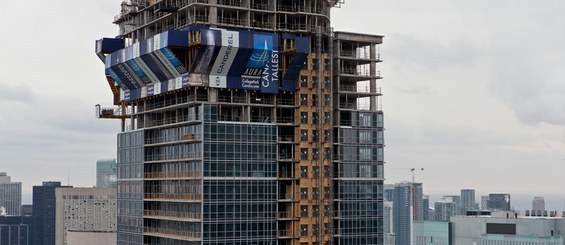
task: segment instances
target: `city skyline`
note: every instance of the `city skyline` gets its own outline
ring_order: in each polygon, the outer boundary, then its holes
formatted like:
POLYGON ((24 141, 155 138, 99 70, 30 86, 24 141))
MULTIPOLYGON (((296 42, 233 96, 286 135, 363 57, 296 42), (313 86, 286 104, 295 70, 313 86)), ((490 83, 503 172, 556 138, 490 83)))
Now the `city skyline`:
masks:
MULTIPOLYGON (((503 192, 542 195, 561 195, 565 172, 564 121, 559 95, 565 93, 565 86, 558 81, 565 77, 565 72, 557 70, 565 63, 563 52, 558 45, 565 18, 557 12, 564 3, 553 1, 542 5, 524 1, 513 6, 481 1, 470 3, 454 3, 450 1, 394 3, 379 1, 347 1, 342 9, 332 10, 332 23, 336 29, 385 35, 385 43, 381 48, 384 103, 386 110, 386 184, 411 179, 409 168, 422 166, 426 170, 416 173, 416 181, 425 183, 424 193, 457 193, 460 188, 469 186, 481 193, 503 192), (526 185, 520 183, 524 176, 531 181, 526 185), (372 17, 358 22, 360 14, 372 17), (375 8, 379 14, 366 13, 375 8)), ((93 186, 95 182, 95 163, 99 158, 115 158, 116 134, 119 130, 119 122, 94 119, 94 104, 110 105, 112 99, 101 71, 104 67, 94 55, 94 40, 103 35, 114 36, 117 28, 110 22, 120 6, 114 1, 80 2, 64 0, 55 4, 50 3, 2 2, 0 8, 12 10, 0 17, 2 23, 20 22, 19 26, 6 24, 7 33, 15 33, 1 41, 8 49, 0 50, 0 63, 8 72, 0 74, 0 102, 7 107, 0 112, 0 153, 3 157, 2 170, 22 183, 22 193, 29 195, 33 186, 48 180, 61 181, 76 186, 93 186), (57 8, 68 10, 65 14, 53 15, 45 10, 57 8), (14 14, 30 10, 33 17, 14 14), (36 23, 43 23, 44 28, 37 28, 36 23)))

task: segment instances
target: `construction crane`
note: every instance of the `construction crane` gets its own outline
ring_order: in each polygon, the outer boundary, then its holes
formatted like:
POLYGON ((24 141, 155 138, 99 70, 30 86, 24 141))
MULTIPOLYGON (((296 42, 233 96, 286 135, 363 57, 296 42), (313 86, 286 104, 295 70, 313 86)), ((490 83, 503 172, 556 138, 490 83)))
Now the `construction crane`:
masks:
POLYGON ((421 168, 412 168, 410 169, 412 177, 412 183, 415 183, 415 179, 416 171, 424 171, 424 168, 420 167, 421 168))

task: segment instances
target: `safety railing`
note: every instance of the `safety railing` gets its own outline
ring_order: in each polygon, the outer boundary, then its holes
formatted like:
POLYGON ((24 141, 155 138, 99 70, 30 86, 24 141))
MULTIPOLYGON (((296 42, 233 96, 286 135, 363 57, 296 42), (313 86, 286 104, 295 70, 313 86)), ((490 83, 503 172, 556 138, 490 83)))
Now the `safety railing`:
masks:
POLYGON ((201 220, 202 218, 202 214, 200 213, 183 212, 169 211, 164 211, 148 210, 144 210, 144 216, 168 217, 175 218, 186 219, 190 219, 201 220))
POLYGON ((186 178, 196 178, 201 177, 203 176, 203 172, 199 171, 181 171, 179 172, 146 172, 144 175, 145 179, 167 179, 186 178))

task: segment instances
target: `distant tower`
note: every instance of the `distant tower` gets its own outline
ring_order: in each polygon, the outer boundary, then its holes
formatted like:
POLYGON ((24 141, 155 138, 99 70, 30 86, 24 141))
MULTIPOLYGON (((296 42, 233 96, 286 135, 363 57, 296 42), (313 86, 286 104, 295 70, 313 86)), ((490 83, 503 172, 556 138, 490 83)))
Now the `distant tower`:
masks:
POLYGON ((21 204, 22 206, 21 199, 22 195, 21 188, 21 182, 12 182, 10 177, 4 172, 0 172, 0 206, 4 207, 5 215, 16 216, 21 216, 21 204))
POLYGON ((98 160, 96 163, 96 176, 97 178, 96 187, 116 187, 117 183, 117 167, 116 160, 114 159, 107 159, 105 160, 98 160))
POLYGON ((423 191, 423 187, 422 183, 411 183, 412 185, 413 197, 412 195, 413 201, 412 199, 413 213, 413 220, 424 220, 424 210, 423 191))
POLYGON ((533 201, 532 202, 532 210, 535 210, 537 212, 538 210, 542 212, 545 210, 545 202, 543 197, 537 196, 539 197, 534 197, 533 201))
POLYGON ((384 244, 387 245, 394 245, 394 241, 393 224, 394 224, 393 219, 393 213, 394 215, 393 206, 393 202, 389 201, 385 201, 384 203, 383 224, 384 244))
POLYGON ((489 197, 488 206, 490 210, 503 211, 510 211, 511 209, 511 198, 510 194, 498 193, 494 194, 489 194, 489 197))
POLYGON ((412 199, 413 201, 412 183, 408 182, 403 182, 396 185, 394 191, 393 209, 394 213, 393 224, 393 231, 395 235, 395 244, 398 245, 411 244, 411 235, 413 214, 413 210, 412 199))
POLYGON ((446 196, 444 196, 440 201, 436 202, 435 203, 435 220, 438 221, 449 221, 451 216, 455 214, 455 210, 457 206, 457 204, 453 201, 452 197, 446 196))
POLYGON ((462 189, 461 192, 461 212, 463 215, 467 211, 476 209, 475 196, 475 190, 473 189, 462 189))
POLYGON ((481 196, 481 202, 480 209, 483 210, 488 210, 489 208, 488 204, 489 198, 489 196, 487 195, 483 195, 485 196, 481 196))

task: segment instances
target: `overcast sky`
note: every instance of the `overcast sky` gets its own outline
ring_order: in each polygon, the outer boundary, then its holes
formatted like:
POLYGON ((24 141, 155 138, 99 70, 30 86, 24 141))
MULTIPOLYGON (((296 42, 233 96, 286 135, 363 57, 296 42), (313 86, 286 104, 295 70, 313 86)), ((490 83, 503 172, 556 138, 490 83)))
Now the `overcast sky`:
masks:
MULTIPOLYGON (((419 1, 348 0, 343 7, 332 12, 333 26, 338 30, 385 35, 384 43, 380 49, 383 61, 380 65, 386 128, 386 144, 385 155, 387 184, 411 179, 409 168, 422 166, 425 170, 417 173, 416 180, 423 182, 426 193, 457 193, 460 188, 476 188, 478 193, 501 192, 563 195, 565 183, 565 41, 565 2, 558 0, 531 1, 527 0, 501 1, 484 0, 464 1, 443 0, 419 1)), ((14 180, 23 182, 24 193, 31 193, 31 186, 49 180, 66 181, 70 172, 70 184, 77 186, 91 186, 95 184, 95 161, 101 158, 114 158, 119 121, 94 119, 94 104, 112 104, 111 92, 104 78, 103 66, 94 53, 94 40, 117 35, 117 28, 111 23, 119 7, 119 0, 61 0, 56 1, 0 1, 0 23, 3 33, 0 44, 0 171, 8 172, 14 180)))

